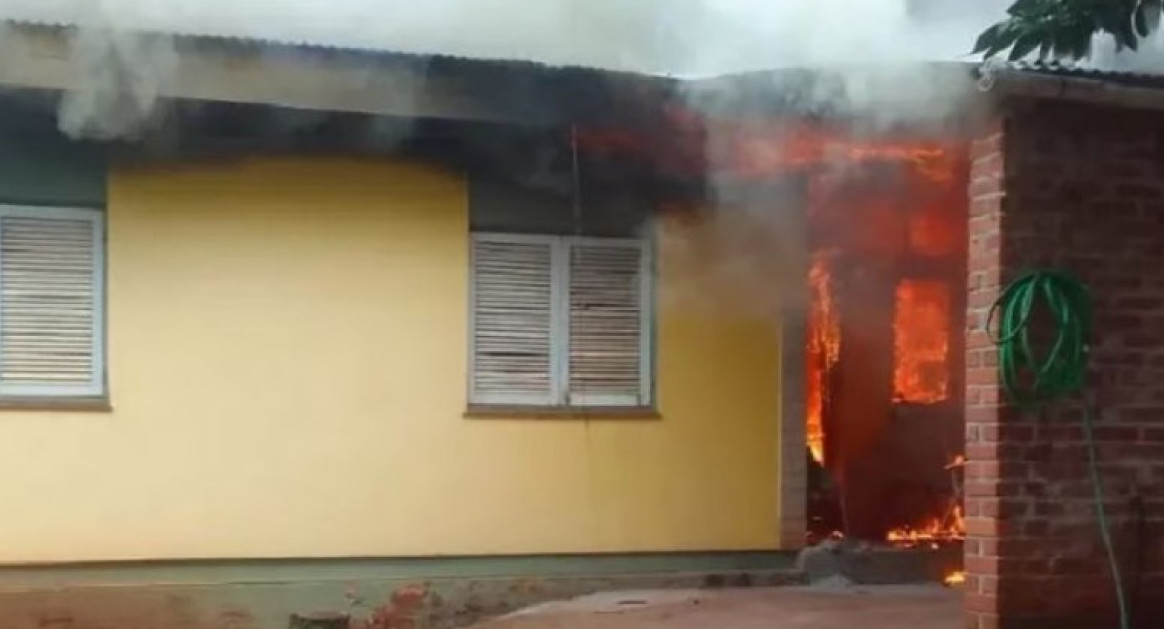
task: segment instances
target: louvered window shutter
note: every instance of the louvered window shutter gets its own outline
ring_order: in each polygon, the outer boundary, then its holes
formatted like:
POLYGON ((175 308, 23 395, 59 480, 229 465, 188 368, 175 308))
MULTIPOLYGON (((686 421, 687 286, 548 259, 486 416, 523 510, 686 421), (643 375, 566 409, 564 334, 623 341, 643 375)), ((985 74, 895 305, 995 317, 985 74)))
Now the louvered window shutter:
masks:
POLYGON ((472 293, 470 402, 482 404, 554 404, 556 388, 554 338, 554 277, 555 240, 550 238, 476 235, 472 247, 472 293))
POLYGON ((575 406, 641 406, 650 402, 648 305, 647 283, 649 277, 643 243, 636 241, 620 241, 596 239, 570 239, 568 303, 569 314, 568 403, 575 406))
POLYGON ((15 396, 73 396, 96 395, 103 393, 102 352, 102 331, 103 241, 101 215, 98 211, 0 206, 0 394, 15 396))

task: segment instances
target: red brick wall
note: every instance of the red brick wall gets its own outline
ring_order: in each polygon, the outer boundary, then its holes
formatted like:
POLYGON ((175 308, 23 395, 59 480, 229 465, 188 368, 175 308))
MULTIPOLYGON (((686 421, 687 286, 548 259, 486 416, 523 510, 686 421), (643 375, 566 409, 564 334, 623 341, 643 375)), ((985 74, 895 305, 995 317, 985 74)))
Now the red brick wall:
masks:
POLYGON ((972 146, 967 354, 967 483, 966 606, 971 628, 1116 627, 1114 595, 1093 507, 1078 402, 1058 403, 1041 417, 1026 416, 1000 403, 996 353, 984 330, 987 311, 1004 283, 1032 266, 1070 270, 1092 288, 1096 311, 1091 383, 1102 410, 1096 424, 1103 480, 1123 571, 1138 627, 1164 625, 1164 114, 1058 103, 1017 103, 972 146))

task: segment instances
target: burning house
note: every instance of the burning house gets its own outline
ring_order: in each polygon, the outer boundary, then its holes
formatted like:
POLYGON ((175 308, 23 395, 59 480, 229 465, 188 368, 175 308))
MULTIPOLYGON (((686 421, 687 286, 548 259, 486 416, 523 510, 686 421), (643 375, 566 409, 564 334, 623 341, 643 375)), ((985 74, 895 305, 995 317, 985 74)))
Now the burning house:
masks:
MULTIPOLYGON (((535 601, 603 588, 783 583, 800 579, 794 557, 804 546, 844 538, 898 557, 965 553, 966 613, 982 629, 1028 620, 1105 619, 1114 604, 1094 577, 1102 571, 1081 459, 1085 440, 1067 412, 1050 426, 1006 407, 985 316, 1002 283, 1025 265, 1061 264, 1090 280, 1111 330, 1093 346, 1108 404, 1097 431, 1117 534, 1136 568, 1127 585, 1145 611, 1161 585, 1158 356, 1161 159, 1164 134, 1147 110, 1164 108, 1160 83, 1138 77, 1089 78, 1051 68, 1011 68, 983 78, 970 65, 933 65, 913 80, 962 90, 949 107, 883 121, 844 97, 844 75, 804 70, 684 80, 581 68, 329 48, 201 35, 176 36, 170 77, 128 139, 82 142, 61 134, 61 95, 85 94, 67 26, 15 24, 0 44, 0 412, 5 412, 1 492, 11 513, 0 527, 0 577, 22 587, 0 590, 0 626, 282 627, 291 613, 325 609, 370 628, 451 625, 535 601)), ((143 100, 96 92, 93 102, 117 111, 143 100)), ((92 138, 106 128, 82 117, 66 128, 92 138)))

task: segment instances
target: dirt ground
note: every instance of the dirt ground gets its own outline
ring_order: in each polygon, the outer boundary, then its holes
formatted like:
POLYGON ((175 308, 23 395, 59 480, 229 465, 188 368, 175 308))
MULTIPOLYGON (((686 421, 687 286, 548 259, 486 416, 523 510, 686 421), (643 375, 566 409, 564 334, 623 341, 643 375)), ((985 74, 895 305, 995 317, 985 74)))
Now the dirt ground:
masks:
POLYGON ((569 601, 547 604, 476 625, 474 629, 840 629, 960 629, 965 626, 959 592, 937 586, 825 586, 705 591, 625 592, 593 595, 569 601))

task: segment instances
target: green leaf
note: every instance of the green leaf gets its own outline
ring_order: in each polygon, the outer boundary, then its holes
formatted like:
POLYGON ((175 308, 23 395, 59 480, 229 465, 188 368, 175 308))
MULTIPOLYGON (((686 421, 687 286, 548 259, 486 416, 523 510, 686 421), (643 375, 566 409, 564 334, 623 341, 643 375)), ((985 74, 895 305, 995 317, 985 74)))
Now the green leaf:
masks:
POLYGON ((1082 59, 1087 57, 1090 53, 1093 31, 1084 26, 1076 29, 1068 35, 1070 38, 1067 44, 1071 56, 1075 59, 1082 59))
POLYGON ((1040 0, 1016 0, 1007 11, 1008 14, 1014 16, 1029 15, 1036 12, 1041 8, 1040 4, 1040 0))
POLYGON ((1010 59, 1019 59, 1030 55, 1034 52, 1044 59, 1049 57, 1078 59, 1089 56, 1094 35, 1098 33, 1110 35, 1114 40, 1118 49, 1138 49, 1143 38, 1158 31, 1164 15, 1164 0, 1013 0, 1006 13, 1009 17, 991 26, 982 32, 975 43, 973 53, 989 58, 1007 51, 1010 59))
POLYGON ((1024 31, 1020 27, 1020 26, 1012 21, 1003 24, 992 47, 987 51, 986 56, 991 57, 1011 47, 1020 36, 1024 35, 1024 31))
POLYGON ((1009 58, 1010 61, 1018 61, 1025 57, 1033 50, 1040 45, 1040 37, 1038 33, 1033 33, 1029 32, 1018 37, 1010 51, 1009 58))
POLYGON ((993 47, 1003 23, 1000 22, 993 25, 982 32, 978 37, 971 54, 977 54, 982 53, 993 47))
POLYGON ((1055 31, 1051 31, 1043 44, 1049 48, 1049 54, 1043 54, 1043 60, 1053 59, 1058 60, 1063 58, 1061 54, 1061 47, 1059 43, 1060 34, 1055 31))
POLYGON ((1142 34, 1144 38, 1158 30, 1164 8, 1164 1, 1160 0, 1142 0, 1139 6, 1139 11, 1144 17, 1147 32, 1142 34))
POLYGON ((1139 39, 1136 34, 1133 27, 1132 21, 1128 20, 1126 23, 1118 22, 1108 30, 1115 38, 1117 45, 1117 49, 1128 48, 1132 50, 1136 49, 1139 39))
POLYGON ((1136 9, 1134 13, 1134 22, 1136 34, 1141 37, 1145 37, 1150 34, 1150 30, 1144 3, 1141 3, 1136 9))

